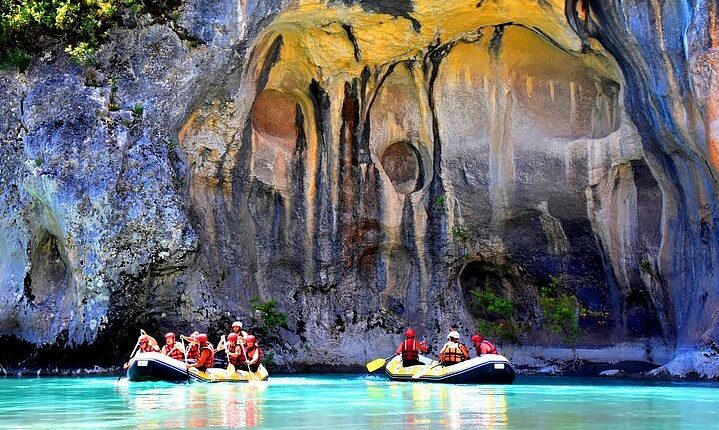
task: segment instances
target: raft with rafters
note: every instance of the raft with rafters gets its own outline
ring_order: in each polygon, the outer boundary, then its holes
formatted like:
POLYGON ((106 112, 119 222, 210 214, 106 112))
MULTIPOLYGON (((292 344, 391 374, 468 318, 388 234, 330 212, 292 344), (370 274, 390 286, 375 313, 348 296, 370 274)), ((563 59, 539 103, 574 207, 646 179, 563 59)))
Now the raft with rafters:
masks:
POLYGON ((160 353, 153 352, 139 353, 130 361, 127 371, 127 377, 129 381, 138 382, 149 381, 185 382, 192 381, 213 383, 218 382, 243 383, 268 380, 269 374, 261 364, 256 372, 238 369, 232 373, 223 368, 210 368, 205 371, 200 371, 195 368, 187 369, 185 363, 160 353))
POLYGON ((512 384, 515 378, 515 369, 506 357, 496 354, 487 354, 460 363, 448 366, 443 366, 430 358, 420 355, 419 360, 423 364, 403 368, 401 356, 396 356, 385 365, 385 372, 392 380, 401 381, 428 382, 466 384, 512 384))

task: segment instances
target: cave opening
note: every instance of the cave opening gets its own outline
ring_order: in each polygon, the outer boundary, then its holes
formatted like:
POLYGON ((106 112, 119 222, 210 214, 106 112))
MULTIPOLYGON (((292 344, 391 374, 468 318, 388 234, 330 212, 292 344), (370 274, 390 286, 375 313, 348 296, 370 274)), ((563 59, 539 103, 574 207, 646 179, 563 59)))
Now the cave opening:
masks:
POLYGON ((476 318, 483 318, 496 319, 497 315, 488 315, 487 310, 483 308, 482 301, 480 297, 482 293, 490 293, 497 297, 507 299, 511 283, 504 277, 500 268, 494 265, 481 261, 473 261, 466 264, 459 274, 459 282, 467 308, 471 315, 476 318))

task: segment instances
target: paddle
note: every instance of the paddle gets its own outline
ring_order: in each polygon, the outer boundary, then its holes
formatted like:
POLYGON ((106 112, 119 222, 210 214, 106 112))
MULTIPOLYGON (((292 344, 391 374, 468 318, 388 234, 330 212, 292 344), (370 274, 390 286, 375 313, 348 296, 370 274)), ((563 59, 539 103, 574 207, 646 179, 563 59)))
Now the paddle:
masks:
MULTIPOLYGON (((249 376, 248 377, 248 381, 253 381, 257 380, 257 379, 254 374, 251 370, 249 363, 246 363, 247 367, 249 376)), ((240 345, 243 351, 243 355, 244 355, 246 361, 248 361, 249 357, 248 358, 247 353, 243 343, 239 342, 240 345)))
MULTIPOLYGON (((229 352, 226 346, 226 344, 225 335, 223 335, 220 340, 220 344, 223 344, 227 359, 228 364, 227 365, 227 370, 228 374, 232 374, 236 373, 236 371, 235 367, 230 361, 230 357, 229 352)), ((219 344, 218 347, 219 349, 219 344)))
POLYGON ((419 371, 412 376, 412 379, 418 379, 425 375, 427 372, 439 366, 442 363, 438 363, 432 366, 431 367, 431 363, 428 365, 426 365, 419 371))
POLYGON ((190 379, 189 368, 187 362, 188 352, 188 348, 185 347, 184 340, 184 336, 180 335, 182 345, 184 353, 184 360, 186 367, 186 375, 188 380, 190 379))
POLYGON ((379 358, 374 360, 370 362, 366 365, 368 371, 371 373, 379 369, 384 367, 386 364, 386 362, 396 357, 396 353, 395 355, 385 358, 379 358))
MULTIPOLYGON (((139 346, 139 343, 136 343, 134 348, 132 351, 128 360, 128 365, 132 358, 134 356, 135 352, 139 346)), ((124 367, 123 370, 118 377, 117 382, 121 379, 124 374, 124 369, 125 371, 124 367)))

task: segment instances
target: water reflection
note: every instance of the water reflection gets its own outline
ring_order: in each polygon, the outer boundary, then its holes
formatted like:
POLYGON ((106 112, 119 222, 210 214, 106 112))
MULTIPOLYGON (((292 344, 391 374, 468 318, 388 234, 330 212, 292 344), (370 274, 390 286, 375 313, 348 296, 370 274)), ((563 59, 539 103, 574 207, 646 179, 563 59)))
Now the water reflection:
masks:
POLYGON ((32 379, 0 378, 0 428, 72 430, 106 428, 118 429, 237 428, 287 429, 346 428, 420 429, 453 428, 571 430, 582 428, 600 428, 653 430, 659 428, 704 430, 719 422, 719 399, 715 386, 685 385, 660 386, 636 382, 625 385, 561 378, 522 380, 511 386, 459 386, 423 383, 395 383, 377 377, 345 376, 316 376, 274 377, 266 384, 215 384, 117 383, 114 378, 46 378, 32 379))
POLYGON ((263 424, 263 394, 267 388, 267 384, 152 384, 142 383, 119 386, 117 391, 124 399, 127 409, 134 411, 136 422, 142 423, 142 428, 151 429, 166 429, 220 427, 231 428, 251 428, 263 424))

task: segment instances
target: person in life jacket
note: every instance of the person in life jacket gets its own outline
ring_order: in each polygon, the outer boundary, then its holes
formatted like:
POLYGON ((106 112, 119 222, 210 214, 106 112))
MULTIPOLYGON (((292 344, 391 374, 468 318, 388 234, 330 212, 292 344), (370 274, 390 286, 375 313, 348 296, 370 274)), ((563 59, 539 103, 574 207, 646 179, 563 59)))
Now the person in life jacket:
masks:
POLYGON ((249 366, 250 370, 253 372, 257 372, 260 364, 260 360, 262 356, 262 352, 258 344, 257 344, 255 336, 249 335, 246 339, 246 360, 245 364, 249 366))
POLYGON ((174 333, 168 332, 165 336, 166 344, 162 347, 161 352, 166 355, 172 358, 180 361, 184 361, 185 357, 184 352, 184 348, 182 348, 181 344, 176 343, 175 340, 176 337, 174 333))
POLYGON ((469 359, 469 352, 465 346, 459 342, 459 333, 456 331, 451 331, 448 335, 448 340, 442 348, 439 354, 440 363, 445 366, 456 364, 469 359))
POLYGON ((188 348, 187 353, 187 360, 189 361, 196 362, 200 357, 200 346, 196 339, 200 332, 194 331, 188 338, 192 339, 196 341, 191 342, 188 348))
POLYGON ((477 356, 478 357, 482 355, 489 354, 496 354, 498 353, 494 344, 487 340, 483 338, 482 334, 474 334, 471 339, 474 345, 477 356))
POLYGON ((409 327, 405 332, 405 339, 399 346, 396 351, 397 356, 401 354, 403 362, 403 367, 406 367, 423 364, 419 360, 419 352, 427 353, 428 350, 426 345, 426 341, 418 342, 415 339, 415 330, 409 327))
POLYGON ((235 368, 242 367, 245 363, 246 359, 243 348, 237 344, 238 338, 238 333, 230 333, 227 338, 227 342, 226 347, 228 354, 229 358, 229 362, 235 366, 235 368))
POLYGON ((214 364, 214 351, 211 344, 208 342, 208 338, 206 334, 202 333, 197 335, 195 339, 199 345, 200 351, 200 356, 196 363, 188 365, 188 367, 194 367, 201 371, 205 371, 209 368, 214 364))
MULTIPOLYGON (((140 353, 153 352, 159 352, 160 348, 150 343, 150 337, 146 335, 142 335, 138 338, 136 351, 131 358, 135 356, 140 353)), ((129 365, 129 363, 124 363, 122 367, 126 369, 129 365)))
POLYGON ((242 342, 244 345, 246 339, 248 335, 248 333, 242 330, 243 326, 242 322, 238 321, 234 321, 232 325, 232 333, 236 334, 238 337, 238 342, 242 342))
POLYGON ((156 345, 151 344, 149 336, 145 335, 143 335, 138 338, 138 352, 156 352, 160 350, 160 348, 156 345))

